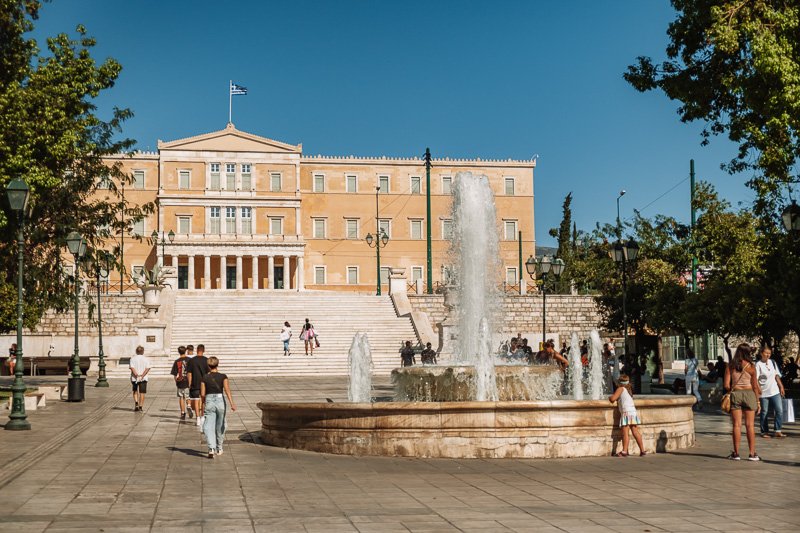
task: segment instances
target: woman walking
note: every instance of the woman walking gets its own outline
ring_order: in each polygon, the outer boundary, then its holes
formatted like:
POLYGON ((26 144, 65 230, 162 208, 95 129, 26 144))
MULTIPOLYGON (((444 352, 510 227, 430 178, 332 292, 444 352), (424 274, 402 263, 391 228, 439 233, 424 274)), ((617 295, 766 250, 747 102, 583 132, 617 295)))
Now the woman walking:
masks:
POLYGON ((236 406, 231 395, 228 377, 224 374, 218 372, 219 359, 213 356, 208 358, 208 365, 209 371, 203 378, 201 382, 201 398, 204 405, 205 419, 203 426, 203 430, 208 446, 208 457, 213 459, 217 455, 223 455, 223 444, 226 427, 226 413, 227 409, 225 398, 232 411, 236 411, 236 406))
POLYGON ((305 351, 305 355, 309 355, 309 349, 310 351, 310 355, 313 356, 315 334, 313 326, 307 317, 301 331, 301 338, 304 342, 305 351))
POLYGON ((727 459, 734 460, 740 460, 739 450, 741 435, 742 417, 745 422, 750 461, 758 461, 762 459, 756 454, 755 445, 755 414, 761 410, 758 400, 760 390, 755 369, 752 363, 750 346, 743 342, 737 348, 731 364, 726 366, 724 377, 724 388, 730 392, 731 417, 733 424, 733 450, 727 459))
POLYGON ((292 335, 291 327, 288 321, 286 321, 282 329, 280 334, 280 338, 283 343, 284 356, 290 356, 291 354, 289 347, 289 343, 292 335))
POLYGON ((685 386, 687 395, 694 395, 696 399, 696 403, 693 407, 693 410, 701 410, 702 398, 699 391, 699 374, 698 361, 692 349, 687 347, 686 352, 687 357, 685 363, 685 386))

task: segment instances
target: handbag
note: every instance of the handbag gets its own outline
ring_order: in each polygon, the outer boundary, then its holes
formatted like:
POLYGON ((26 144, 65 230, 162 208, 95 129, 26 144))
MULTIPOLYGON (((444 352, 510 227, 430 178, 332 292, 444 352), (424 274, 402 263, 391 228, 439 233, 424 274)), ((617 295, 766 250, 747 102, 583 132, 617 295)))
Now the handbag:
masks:
POLYGON ((314 337, 315 347, 318 348, 320 347, 320 343, 318 339, 318 337, 315 333, 314 337))
POLYGON ((723 396, 721 400, 721 410, 727 413, 730 413, 731 409, 731 393, 729 392, 724 395, 723 396))

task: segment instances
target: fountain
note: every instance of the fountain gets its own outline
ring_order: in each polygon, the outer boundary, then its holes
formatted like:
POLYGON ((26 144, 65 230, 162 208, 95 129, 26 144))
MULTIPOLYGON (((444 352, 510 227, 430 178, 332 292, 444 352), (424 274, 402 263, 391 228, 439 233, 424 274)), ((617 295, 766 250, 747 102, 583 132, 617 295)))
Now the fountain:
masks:
MULTIPOLYGON (((610 455, 619 439, 618 410, 605 399, 601 338, 595 330, 591 334, 591 354, 587 393, 591 399, 584 401, 584 382, 577 335, 573 335, 568 383, 573 398, 559 397, 565 377, 558 366, 497 365, 493 351, 495 332, 499 330, 500 301, 497 286, 500 254, 494 201, 488 178, 460 172, 455 178, 453 208, 454 234, 452 251, 455 283, 454 364, 398 368, 391 373, 395 387, 395 402, 370 402, 370 349, 365 335, 356 335, 349 353, 350 383, 347 403, 258 403, 262 413, 262 440, 270 445, 336 454, 429 457, 569 457, 610 455)), ((659 397, 636 397, 636 406, 644 423, 640 427, 648 452, 686 448, 694 443, 692 396, 659 397)), ((449 331, 446 342, 453 340, 449 331)))

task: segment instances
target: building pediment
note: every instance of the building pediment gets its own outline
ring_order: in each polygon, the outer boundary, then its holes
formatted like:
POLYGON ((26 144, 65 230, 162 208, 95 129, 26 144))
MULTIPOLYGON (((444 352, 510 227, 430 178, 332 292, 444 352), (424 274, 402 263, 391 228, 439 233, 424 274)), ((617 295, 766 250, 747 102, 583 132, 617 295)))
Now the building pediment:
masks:
POLYGON ((159 150, 204 151, 233 152, 254 152, 288 154, 295 153, 302 154, 302 144, 293 145, 241 131, 236 129, 234 125, 229 123, 225 129, 196 136, 166 142, 159 140, 158 145, 159 150))

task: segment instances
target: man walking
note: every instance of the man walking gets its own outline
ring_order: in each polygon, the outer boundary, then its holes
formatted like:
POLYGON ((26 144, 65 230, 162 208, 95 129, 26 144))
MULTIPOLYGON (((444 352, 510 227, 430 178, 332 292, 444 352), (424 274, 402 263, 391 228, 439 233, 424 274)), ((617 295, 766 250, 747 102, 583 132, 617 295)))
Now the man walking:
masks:
POLYGON ((135 405, 134 411, 143 411, 143 407, 145 396, 147 389, 148 374, 151 368, 149 359, 144 356, 144 349, 141 345, 136 348, 136 355, 131 358, 129 364, 131 375, 132 388, 135 405))
POLYGON ((436 358, 436 351, 432 349, 432 345, 429 341, 426 345, 426 348, 422 350, 421 355, 421 363, 424 365, 434 365, 437 363, 436 358))
POLYGON ((416 363, 414 350, 411 345, 411 341, 406 341, 404 347, 401 351, 401 366, 406 367, 412 366, 416 363))
MULTIPOLYGON (((174 361, 171 372, 175 380, 181 415, 180 420, 186 420, 186 404, 189 397, 188 359, 186 354, 187 348, 183 346, 178 347, 179 358, 174 361)), ((191 418, 191 409, 189 412, 191 418)))
POLYGON ((785 392, 780 371, 776 363, 771 359, 772 351, 768 345, 763 345, 760 349, 760 357, 755 366, 758 382, 761 390, 760 399, 760 421, 761 437, 770 438, 769 429, 769 416, 770 412, 774 413, 774 436, 779 439, 786 436, 782 433, 783 413, 783 406, 782 401, 785 396, 785 392))
POLYGON ((204 354, 205 349, 203 344, 197 345, 197 355, 189 360, 188 371, 189 397, 196 416, 197 426, 201 428, 205 419, 201 399, 201 384, 204 376, 209 372, 208 361, 204 354))

